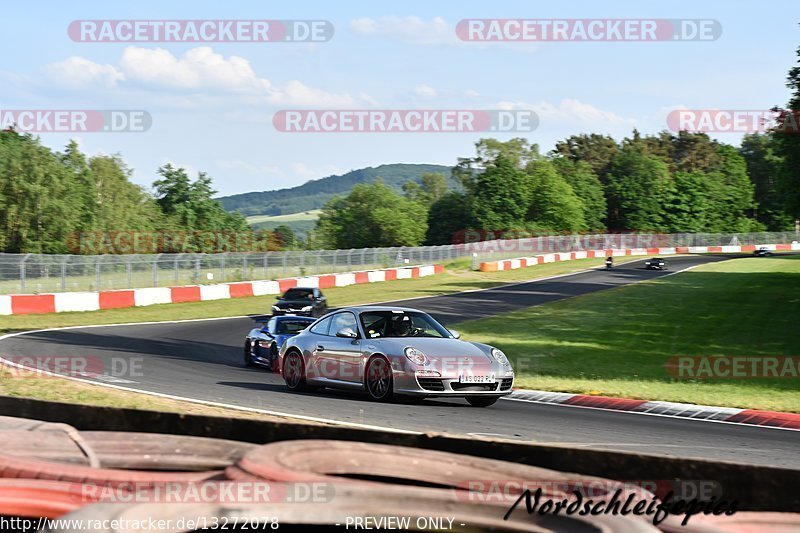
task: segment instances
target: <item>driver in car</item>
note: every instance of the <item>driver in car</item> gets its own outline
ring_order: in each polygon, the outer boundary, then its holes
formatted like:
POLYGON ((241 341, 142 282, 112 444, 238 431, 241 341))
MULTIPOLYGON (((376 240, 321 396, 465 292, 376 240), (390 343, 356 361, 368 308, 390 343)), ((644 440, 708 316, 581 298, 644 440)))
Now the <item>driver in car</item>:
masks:
POLYGON ((411 317, 406 316, 401 317, 403 318, 395 319, 393 326, 394 333, 398 337, 403 337, 410 336, 414 333, 414 329, 411 321, 411 317))

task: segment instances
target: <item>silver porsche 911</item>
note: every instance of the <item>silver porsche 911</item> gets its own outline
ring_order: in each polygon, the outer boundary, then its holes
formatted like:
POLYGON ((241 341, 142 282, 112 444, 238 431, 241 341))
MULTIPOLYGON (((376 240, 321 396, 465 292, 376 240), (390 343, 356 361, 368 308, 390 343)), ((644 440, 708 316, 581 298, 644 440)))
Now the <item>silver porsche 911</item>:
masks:
POLYGON ((378 306, 343 308, 326 315, 282 345, 279 354, 278 366, 288 388, 295 391, 324 387, 365 391, 376 401, 390 401, 396 398, 463 397, 473 406, 485 407, 493 404, 501 397, 511 393, 514 380, 513 370, 503 351, 488 345, 459 340, 459 333, 447 329, 426 313, 413 309, 378 306))

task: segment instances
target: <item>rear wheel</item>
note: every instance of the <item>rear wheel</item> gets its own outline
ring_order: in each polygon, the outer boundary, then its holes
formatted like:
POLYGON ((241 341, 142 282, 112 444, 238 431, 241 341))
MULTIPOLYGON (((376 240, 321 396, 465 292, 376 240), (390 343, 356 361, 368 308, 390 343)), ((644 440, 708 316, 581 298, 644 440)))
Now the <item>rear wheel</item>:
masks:
POLYGON ((301 355, 295 351, 290 351, 285 356, 283 364, 283 377, 288 388, 292 391, 302 391, 307 389, 304 361, 301 355))
POLYGON ((375 356, 368 363, 365 374, 365 381, 366 389, 372 399, 376 401, 385 402, 389 402, 393 400, 394 396, 392 371, 388 360, 380 356, 375 356))
POLYGON ((492 405, 498 401, 499 397, 485 396, 469 396, 465 398, 469 404, 474 407, 487 407, 492 405))

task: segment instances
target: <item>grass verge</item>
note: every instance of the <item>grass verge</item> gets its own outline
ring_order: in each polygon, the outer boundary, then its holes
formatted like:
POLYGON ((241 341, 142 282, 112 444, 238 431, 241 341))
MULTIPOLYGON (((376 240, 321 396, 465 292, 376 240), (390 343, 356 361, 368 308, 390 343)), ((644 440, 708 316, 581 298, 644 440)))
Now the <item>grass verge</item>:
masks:
POLYGON ((699 379, 674 379, 664 366, 669 358, 678 355, 705 356, 800 356, 800 256, 775 256, 770 258, 747 258, 705 265, 690 271, 635 285, 594 293, 495 317, 460 324, 459 329, 466 338, 498 345, 513 360, 518 374, 517 386, 534 389, 794 412, 800 412, 800 382, 799 378, 699 379))

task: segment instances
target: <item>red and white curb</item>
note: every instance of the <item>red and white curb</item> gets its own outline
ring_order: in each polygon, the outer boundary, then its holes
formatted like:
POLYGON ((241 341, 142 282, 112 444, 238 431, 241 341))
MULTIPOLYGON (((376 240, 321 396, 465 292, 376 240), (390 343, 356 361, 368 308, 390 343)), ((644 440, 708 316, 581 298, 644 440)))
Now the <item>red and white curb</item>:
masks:
POLYGON ((721 246, 665 247, 653 248, 609 249, 543 254, 535 256, 485 262, 480 263, 480 270, 484 272, 492 272, 524 268, 541 264, 588 258, 633 256, 687 254, 712 253, 745 253, 752 252, 759 248, 766 248, 772 251, 800 251, 800 242, 791 244, 776 244, 721 246))
POLYGON ((565 393, 518 389, 504 399, 534 403, 551 404, 644 414, 670 417, 751 425, 793 430, 800 430, 800 414, 690 404, 661 401, 654 401, 565 393))
POLYGON ((61 293, 0 295, 0 315, 44 314, 62 312, 91 311, 135 307, 162 304, 192 302, 280 294, 293 287, 313 287, 323 289, 353 285, 424 277, 444 272, 443 265, 423 265, 417 266, 321 275, 273 280, 185 286, 145 288, 91 292, 65 292, 61 293))

